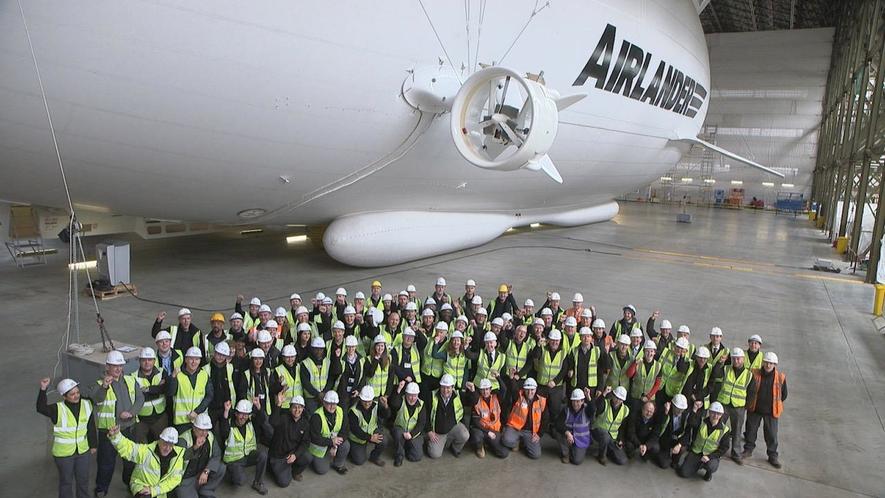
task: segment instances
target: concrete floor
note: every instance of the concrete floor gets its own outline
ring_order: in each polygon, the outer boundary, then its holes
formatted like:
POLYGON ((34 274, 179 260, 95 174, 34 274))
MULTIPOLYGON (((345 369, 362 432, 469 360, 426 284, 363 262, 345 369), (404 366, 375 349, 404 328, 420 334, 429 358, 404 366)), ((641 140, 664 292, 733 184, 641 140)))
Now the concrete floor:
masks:
MULTIPOLYGON (((132 275, 142 297, 207 309, 231 307, 237 292, 283 306, 290 292, 334 291, 340 285, 352 292, 368 289, 370 280, 380 277, 387 291, 398 290, 413 282, 427 295, 436 277, 443 274, 456 292, 467 278, 477 279, 481 295, 489 298, 500 281, 513 282, 517 298, 542 300, 546 289, 556 289, 565 297, 580 290, 609 323, 625 303, 635 303, 643 320, 657 307, 675 324, 687 323, 695 333, 694 343, 702 343, 712 325, 723 327, 726 345, 746 346, 746 336, 761 333, 766 348, 778 352, 790 388, 780 435, 782 470, 773 470, 765 461, 761 433, 756 455, 742 467, 724 461, 712 484, 680 479, 673 473, 644 463, 602 467, 591 458, 581 468, 560 464, 553 441, 545 437, 545 455, 537 462, 516 453, 502 461, 489 457, 480 463, 472 453, 393 468, 354 468, 347 476, 306 474, 304 481, 282 491, 269 482, 270 496, 314 495, 320 493, 373 496, 449 496, 454 486, 470 485, 492 496, 584 496, 590 490, 619 495, 672 496, 717 490, 733 496, 885 496, 885 427, 880 416, 885 410, 885 342, 871 324, 872 287, 850 276, 817 273, 806 270, 815 256, 835 257, 820 234, 806 219, 743 211, 694 209, 694 224, 675 224, 676 208, 625 203, 614 222, 569 229, 554 229, 508 235, 482 247, 394 267, 373 270, 345 268, 308 244, 289 246, 276 235, 243 240, 222 235, 161 241, 143 241, 134 245, 132 275)), ((0 268, 0 296, 6 304, 0 313, 7 334, 0 378, 9 379, 0 404, 5 412, 0 465, 5 496, 41 497, 54 495, 56 472, 47 451, 47 421, 33 411, 38 379, 51 372, 65 321, 67 275, 60 259, 50 265, 21 271, 7 264, 0 268)), ((127 297, 101 303, 110 333, 120 341, 149 344, 149 327, 158 310, 174 313, 176 306, 161 306, 127 297)), ((98 341, 86 298, 81 299, 83 342, 98 341)), ((233 490, 225 485, 219 496, 253 496, 251 489, 233 490)), ((119 477, 115 477, 111 496, 125 495, 119 477)), ((206 325, 209 312, 196 312, 195 322, 206 325)))

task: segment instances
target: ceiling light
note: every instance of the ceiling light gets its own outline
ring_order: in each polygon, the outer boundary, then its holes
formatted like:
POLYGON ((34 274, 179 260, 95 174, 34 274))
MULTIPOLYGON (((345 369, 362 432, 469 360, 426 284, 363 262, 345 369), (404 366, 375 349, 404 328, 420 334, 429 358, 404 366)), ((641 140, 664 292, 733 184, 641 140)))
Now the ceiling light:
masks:
POLYGON ((243 230, 240 232, 242 236, 243 235, 254 234, 263 232, 263 229, 257 228, 255 229, 251 229, 243 230))
POLYGON ((684 177, 680 180, 684 183, 689 183, 693 182, 693 178, 689 177, 684 177))
POLYGON ((782 187, 787 188, 793 188, 794 186, 794 184, 790 183, 782 183, 782 187))
POLYGON ((668 182, 673 180, 673 178, 668 176, 663 176, 659 179, 663 182, 668 182))
POLYGON ((743 183, 743 181, 739 180, 731 180, 731 182, 729 182, 733 185, 742 185, 743 183))
POLYGON ((92 260, 83 262, 73 263, 68 265, 69 269, 74 270, 80 270, 96 268, 97 264, 97 260, 92 260))
POLYGON ((773 187, 774 185, 774 183, 772 182, 762 182, 762 185, 766 187, 773 187))
POLYGON ((530 223, 530 228, 538 228, 542 225, 539 223, 532 223, 531 225, 530 223))
POLYGON ((711 184, 717 183, 716 182, 716 180, 711 178, 707 178, 709 179, 704 179, 704 183, 711 184))
POLYGON ((300 242, 306 241, 308 239, 307 235, 293 235, 295 236, 290 236, 286 237, 286 242, 290 244, 300 242))

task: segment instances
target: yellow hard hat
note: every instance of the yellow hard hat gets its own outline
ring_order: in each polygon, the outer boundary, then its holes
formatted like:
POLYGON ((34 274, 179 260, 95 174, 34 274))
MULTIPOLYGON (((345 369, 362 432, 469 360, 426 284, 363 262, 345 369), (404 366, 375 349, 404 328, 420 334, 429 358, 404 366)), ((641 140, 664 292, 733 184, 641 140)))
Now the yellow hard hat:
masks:
POLYGON ((380 287, 382 286, 380 281, 378 280, 376 280, 372 282, 371 286, 374 287, 380 287))
POLYGON ((216 312, 211 316, 210 321, 210 322, 217 321, 224 322, 225 320, 224 316, 220 313, 216 312))
POLYGON ((508 286, 507 285, 502 283, 499 287, 498 290, 499 293, 504 292, 509 292, 508 286))

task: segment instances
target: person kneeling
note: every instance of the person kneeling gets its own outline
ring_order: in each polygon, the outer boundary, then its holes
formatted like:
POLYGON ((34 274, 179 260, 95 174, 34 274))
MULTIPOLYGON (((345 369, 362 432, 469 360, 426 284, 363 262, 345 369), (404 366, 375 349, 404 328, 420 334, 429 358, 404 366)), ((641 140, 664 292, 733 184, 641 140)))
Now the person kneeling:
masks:
POLYGON ((273 434, 269 451, 269 465, 275 481, 282 488, 288 487, 292 480, 301 481, 304 471, 309 465, 313 456, 308 452, 309 438, 309 422, 305 414, 305 399, 300 395, 296 395, 291 398, 288 410, 283 407, 287 390, 278 392, 276 406, 271 416, 270 423, 273 428, 273 434))
POLYGON ((546 427, 546 398, 536 394, 537 382, 532 378, 528 378, 524 383, 511 410, 503 437, 503 445, 513 451, 521 441, 526 455, 533 460, 540 457, 541 451, 540 438, 546 427))
POLYGON ((262 421, 264 412, 260 400, 256 395, 251 402, 245 399, 239 400, 236 404, 234 415, 230 415, 230 402, 226 402, 224 406, 224 415, 220 421, 220 437, 226 441, 223 459, 226 466, 230 480, 235 486, 241 486, 245 478, 245 467, 255 465, 255 473, 252 487, 261 495, 267 494, 267 489, 262 481, 266 469, 268 456, 266 448, 259 444, 259 435, 256 430, 256 424, 259 431, 266 431, 262 421), (254 420, 250 419, 253 413, 253 406, 258 409, 254 411, 254 420))
POLYGON ((338 404, 340 400, 336 391, 327 391, 322 399, 322 406, 315 411, 310 420, 310 445, 308 450, 313 457, 312 467, 317 474, 321 475, 326 474, 332 467, 341 475, 347 474, 346 460, 351 446, 347 439, 348 433, 348 426, 345 422, 345 415, 343 410, 338 404))
POLYGON ((700 427, 696 430, 694 439, 684 461, 678 470, 678 474, 685 478, 694 476, 701 469, 705 470, 704 481, 710 481, 713 475, 718 469, 721 456, 729 450, 729 440, 726 436, 729 431, 729 426, 725 423, 724 408, 717 400, 710 405, 708 418, 700 423, 700 427))
POLYGON ((359 396, 359 402, 353 404, 348 414, 348 419, 350 431, 349 438, 351 443, 349 452, 351 461, 356 465, 363 465, 367 459, 367 449, 369 444, 373 444, 374 448, 368 456, 368 460, 378 466, 384 466, 385 462, 381 460, 381 456, 387 444, 382 432, 380 421, 387 418, 386 398, 380 398, 381 402, 374 401, 375 396, 374 387, 367 385, 361 389, 359 396))
POLYGON ((113 446, 123 459, 136 464, 129 485, 132 495, 140 498, 157 497, 166 497, 166 494, 176 489, 181 482, 183 473, 185 449, 177 445, 178 441, 178 432, 172 427, 168 427, 162 431, 158 441, 146 444, 135 443, 120 433, 120 427, 115 425, 108 429, 108 436, 113 446))
POLYGON ((185 449, 184 458, 187 463, 181 483, 175 492, 176 498, 212 498, 216 496, 215 491, 222 481, 227 467, 221 462, 221 449, 212 432, 212 422, 209 414, 204 412, 197 416, 191 429, 181 434, 177 443, 185 449))
POLYGON ((627 397, 626 389, 622 386, 617 386, 612 393, 611 387, 607 387, 602 396, 597 397, 596 403, 596 416, 592 432, 593 436, 599 443, 597 458, 600 464, 606 465, 606 456, 618 465, 623 465, 628 460, 623 448, 624 435, 626 431, 624 422, 627 418, 630 411, 624 402, 627 397), (614 395, 609 399, 605 396, 610 392, 614 395))
POLYGON ((595 409, 592 404, 586 402, 586 391, 581 389, 574 389, 571 394, 569 405, 563 408, 556 425, 556 433, 559 444, 562 463, 571 463, 575 465, 581 464, 585 458, 588 449, 592 442, 591 429, 595 409))

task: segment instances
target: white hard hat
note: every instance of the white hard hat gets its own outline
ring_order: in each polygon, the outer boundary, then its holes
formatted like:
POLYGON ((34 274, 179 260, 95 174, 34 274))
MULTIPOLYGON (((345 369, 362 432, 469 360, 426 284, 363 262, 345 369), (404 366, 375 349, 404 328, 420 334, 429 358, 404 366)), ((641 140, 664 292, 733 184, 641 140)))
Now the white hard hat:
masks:
POLYGON ((187 308, 181 308, 178 313, 178 317, 181 317, 186 315, 190 315, 192 314, 190 310, 187 308))
POLYGON ((376 325, 380 324, 382 322, 384 318, 384 314, 382 310, 373 307, 371 312, 373 321, 376 325))
POLYGON ((415 337, 416 334, 415 334, 414 330, 410 327, 406 327, 404 330, 402 335, 404 336, 415 337))
POLYGON ((374 388, 370 385, 366 385, 359 391, 359 398, 363 401, 374 401, 375 395, 374 388))
POLYGON ((156 359, 156 354, 153 348, 147 347, 141 349, 141 351, 139 355, 139 359, 156 359))
POLYGON ((630 337, 625 334, 621 334, 618 338, 618 343, 620 344, 629 345, 631 342, 630 337))
POLYGON ((214 351, 216 353, 221 354, 225 356, 229 356, 231 354, 230 352, 230 348, 227 342, 220 342, 215 346, 214 351))
POLYGON ((297 352, 295 348, 292 344, 287 344, 282 348, 281 355, 281 356, 286 357, 292 357, 297 356, 297 352))
POLYGON ((414 302, 411 301, 406 304, 405 309, 407 311, 417 311, 417 304, 414 302))
POLYGON ((435 327, 436 330, 448 330, 449 327, 448 326, 444 321, 441 321, 437 323, 435 327))
POLYGON ((646 340, 644 344, 644 349, 648 349, 655 350, 657 349, 657 346, 654 341, 650 340, 646 340))
POLYGON ((416 395, 420 394, 420 388, 418 384, 414 382, 409 382, 406 386, 405 390, 406 394, 411 394, 416 395))
POLYGON ((212 430, 212 422, 210 416, 205 412, 197 415, 196 419, 194 421, 194 427, 198 429, 207 430, 212 430))
POLYGON ((469 321, 465 315, 459 315, 456 320, 456 322, 460 322, 469 323, 469 321))
POLYGON ((736 347, 731 350, 730 356, 733 358, 740 358, 745 357, 744 351, 740 348, 736 347))
POLYGON ((292 399, 290 404, 293 405, 298 405, 305 406, 305 402, 304 398, 300 395, 295 395, 292 399))
POLYGON ((185 357, 201 358, 202 354, 201 350, 197 347, 193 347, 188 348, 185 354, 185 357))
POLYGON ((614 396, 619 399, 623 401, 626 400, 627 394, 627 393, 626 389, 622 386, 617 386, 613 391, 614 396))
POLYGON ((262 349, 257 347, 250 351, 250 358, 265 358, 266 355, 262 349))
POLYGON ((662 321, 660 327, 662 329, 672 329, 672 326, 670 321, 665 319, 663 320, 662 321))
POLYGON ((422 313, 422 316, 435 316, 433 310, 428 309, 424 309, 422 313))
POLYGON ((484 308, 479 308, 475 313, 478 315, 482 315, 487 316, 488 314, 487 310, 484 308))
POLYGON ((716 401, 714 401, 714 402, 710 404, 709 411, 712 413, 716 413, 723 414, 724 410, 723 406, 720 402, 716 401))
POLYGON ((721 328, 717 327, 713 327, 710 333, 711 336, 720 336, 720 338, 723 334, 721 328))
POLYGON ((501 315, 502 320, 506 322, 507 321, 512 320, 513 316, 509 313, 506 312, 501 315))
POLYGON ((302 322, 297 325, 297 332, 311 331, 311 327, 309 323, 302 322))
POLYGON ((584 299, 581 293, 575 293, 572 300, 574 302, 582 302, 585 300, 584 299))
POLYGON ((297 293, 294 293, 290 295, 290 301, 293 300, 297 299, 298 300, 302 300, 301 296, 297 293))
POLYGON ((440 311, 452 311, 453 309, 450 303, 443 303, 440 309, 440 311))
POLYGON ((757 334, 753 334, 755 335, 750 336, 748 340, 748 342, 750 341, 754 341, 759 343, 761 345, 763 342, 761 336, 757 334))
POLYGON ((60 381, 57 385, 56 389, 60 395, 64 396, 66 394, 72 389, 78 385, 78 383, 72 379, 66 378, 60 381))
POLYGON ((387 340, 383 334, 378 334, 374 337, 373 342, 373 344, 387 344, 387 340))
POLYGON ((307 307, 303 306, 299 306, 296 310, 295 314, 297 315, 304 314, 309 314, 309 311, 307 307))
POLYGON ((160 434, 159 438, 165 442, 174 445, 178 444, 179 435, 177 430, 173 427, 167 427, 160 434))
POLYGON ((287 312, 285 308, 281 307, 277 307, 274 314, 275 317, 285 317, 287 316, 287 312))
POLYGON ((271 342, 273 339, 272 335, 266 330, 262 330, 258 332, 257 337, 257 342, 262 343, 271 342))
POLYGON ((524 303, 524 307, 534 307, 534 303, 532 299, 526 299, 524 303))
POLYGON ((497 336, 492 332, 486 332, 484 335, 484 342, 497 341, 497 336))
POLYGON ((255 297, 253 297, 250 302, 250 305, 259 306, 262 304, 259 298, 255 297))
POLYGON ((259 313, 264 312, 271 313, 272 311, 269 305, 265 304, 262 304, 259 309, 259 313))
POLYGON ((557 329, 551 329, 551 330, 548 334, 548 339, 553 341, 557 340, 561 340, 562 336, 560 331, 557 329))
POLYGON ((553 314, 552 310, 549 308, 543 308, 541 312, 541 316, 552 316, 553 314))
POLYGON ((679 333, 684 333, 689 335, 692 333, 687 325, 680 325, 677 331, 679 333))
POLYGON ((454 386, 454 379, 452 375, 448 374, 444 374, 441 379, 439 385, 442 387, 450 387, 454 386))
POLYGON ((242 399, 236 402, 235 411, 246 414, 251 414, 252 410, 252 403, 248 400, 242 399))
POLYGON ((538 385, 534 378, 528 377, 525 381, 523 385, 523 389, 537 389, 538 385))
POLYGON ((477 295, 475 295, 471 300, 471 304, 476 305, 482 305, 482 301, 483 302, 481 297, 477 295))
POLYGON ((581 313, 581 317, 584 318, 592 318, 592 312, 589 308, 585 308, 581 313))
POLYGON ((332 390, 331 390, 327 392, 326 393, 323 398, 323 402, 328 403, 332 403, 336 404, 339 403, 339 397, 336 391, 332 390))
POLYGON ((336 321, 331 328, 336 329, 344 330, 345 328, 345 326, 343 322, 341 321, 336 321))
POLYGON ((439 286, 443 286, 447 285, 446 282, 445 278, 441 277, 439 277, 436 282, 436 285, 439 286))
POLYGON ((711 355, 709 350, 706 346, 702 346, 697 349, 695 355, 699 358, 709 359, 711 355))
POLYGON ((504 320, 501 317, 497 317, 493 319, 491 323, 493 325, 502 326, 502 328, 504 324, 504 320))
POLYGON ((347 295, 347 291, 343 288, 338 288, 336 291, 336 295, 348 296, 347 295))
POLYGON ((567 317, 564 323, 564 326, 568 326, 573 327, 577 326, 577 321, 575 317, 571 316, 567 317))
POLYGON ((775 352, 768 351, 770 352, 766 352, 763 356, 763 361, 775 364, 779 363, 778 362, 778 357, 775 352))
POLYGON ((238 320, 243 320, 243 315, 237 312, 235 312, 229 316, 229 321, 238 320))
POLYGON ((492 384, 490 380, 486 378, 482 378, 479 384, 479 389, 490 389, 492 388, 492 384))
POLYGON ((623 310, 630 310, 635 316, 636 312, 636 307, 631 304, 629 304, 625 306, 624 305, 623 310))
POLYGON ((315 296, 315 300, 317 301, 321 301, 326 298, 326 295, 324 293, 320 292, 318 292, 315 296))
POLYGON ((398 295, 404 297, 409 297, 409 295, 408 291, 404 290, 403 290, 399 292, 398 295))
POLYGON ((409 293, 418 291, 417 290, 416 287, 412 284, 409 284, 406 289, 409 293))
POLYGON ((468 279, 465 285, 474 287, 476 286, 476 282, 472 279, 468 279))
POLYGON ((592 328, 606 328, 606 324, 605 324, 604 320, 597 318, 592 323, 592 328))
POLYGON ((354 298, 357 299, 365 299, 365 295, 362 291, 358 291, 357 293, 356 291, 354 298))
POLYGON ((105 363, 109 365, 125 365, 126 361, 122 353, 116 350, 112 350, 107 354, 105 363))
POLYGON ((391 294, 387 293, 388 294, 384 294, 382 298, 382 301, 392 301, 393 299, 391 294))
POLYGON ((535 318, 533 322, 533 325, 545 325, 545 323, 543 319, 539 318, 535 318))
POLYGON ((358 342, 357 338, 353 335, 348 335, 350 336, 345 337, 344 343, 345 347, 354 347, 358 346, 358 342))
POLYGON ((688 408, 687 398, 682 394, 680 393, 675 395, 672 399, 672 403, 676 408, 684 410, 688 408))
POLYGON ((632 329, 629 335, 632 338, 639 337, 643 337, 643 333, 640 328, 639 330, 638 328, 633 328, 635 329, 632 329))
POLYGON ((557 292, 552 292, 550 295, 550 300, 553 301, 559 301, 561 298, 559 293, 557 292))
POLYGON ((156 336, 155 338, 155 342, 158 342, 162 340, 171 340, 171 336, 169 332, 165 330, 161 330, 156 336))
POLYGON ((586 335, 592 335, 592 331, 591 328, 587 327, 582 327, 579 331, 579 335, 583 336, 586 335))
POLYGON ((580 389, 574 389, 571 394, 570 396, 570 400, 573 401, 581 400, 585 400, 586 397, 584 392, 580 389))
POLYGON ((679 337, 675 342, 675 346, 682 349, 689 349, 689 344, 688 340, 683 337, 679 337))
POLYGON ((344 312, 345 315, 350 314, 356 314, 355 308, 353 306, 349 305, 345 307, 344 312))
POLYGON ((429 297, 424 301, 425 306, 434 305, 436 305, 436 301, 433 297, 429 297))
POLYGON ((457 330, 455 330, 452 334, 451 338, 454 339, 463 339, 464 337, 461 331, 457 330))
POLYGON ((310 346, 313 348, 325 348, 325 343, 321 337, 314 337, 311 341, 310 346))
POLYGON ((329 297, 325 297, 322 301, 322 304, 325 305, 329 305, 333 304, 333 300, 329 297))
POLYGON ((274 320, 270 319, 272 320, 268 320, 265 324, 265 328, 268 329, 275 328, 279 328, 279 324, 274 320))

